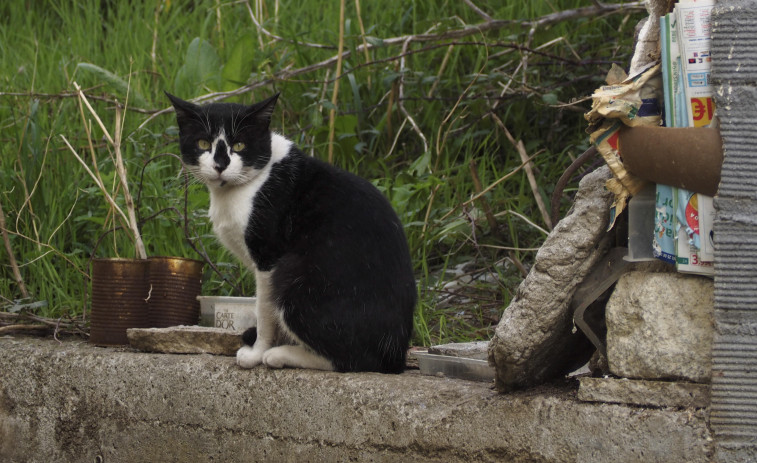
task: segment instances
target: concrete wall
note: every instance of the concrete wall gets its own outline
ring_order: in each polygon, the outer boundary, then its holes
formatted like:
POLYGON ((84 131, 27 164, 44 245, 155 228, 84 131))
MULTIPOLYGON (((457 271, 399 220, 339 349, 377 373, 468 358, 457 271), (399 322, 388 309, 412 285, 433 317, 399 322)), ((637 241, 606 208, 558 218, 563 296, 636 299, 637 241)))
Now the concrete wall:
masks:
POLYGON ((232 358, 206 355, 162 355, 92 347, 80 342, 3 337, 0 346, 0 462, 94 462, 99 455, 104 462, 367 461, 471 462, 476 461, 540 462, 613 461, 633 462, 710 461, 710 441, 703 410, 649 409, 616 405, 577 402, 574 389, 554 387, 501 395, 488 384, 421 376, 416 372, 396 375, 327 373, 303 370, 238 369, 232 358))
POLYGON ((713 45, 712 50, 716 110, 720 118, 725 153, 721 182, 716 202, 715 238, 717 243, 715 267, 715 313, 716 329, 713 350, 712 410, 711 423, 719 444, 719 461, 757 461, 757 303, 757 176, 757 131, 754 124, 757 119, 757 0, 719 0, 712 16, 713 45))

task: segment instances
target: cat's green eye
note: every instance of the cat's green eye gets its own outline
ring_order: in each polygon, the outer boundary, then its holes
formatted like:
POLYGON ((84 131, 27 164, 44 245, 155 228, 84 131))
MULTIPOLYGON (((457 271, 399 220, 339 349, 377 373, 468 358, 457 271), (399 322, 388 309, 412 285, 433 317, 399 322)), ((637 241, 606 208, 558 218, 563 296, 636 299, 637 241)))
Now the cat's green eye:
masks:
POLYGON ((245 147, 246 146, 245 144, 241 142, 237 142, 232 146, 232 150, 236 152, 242 151, 245 147))
POLYGON ((201 149, 205 150, 210 149, 211 145, 210 142, 204 139, 201 139, 197 141, 197 146, 201 149))

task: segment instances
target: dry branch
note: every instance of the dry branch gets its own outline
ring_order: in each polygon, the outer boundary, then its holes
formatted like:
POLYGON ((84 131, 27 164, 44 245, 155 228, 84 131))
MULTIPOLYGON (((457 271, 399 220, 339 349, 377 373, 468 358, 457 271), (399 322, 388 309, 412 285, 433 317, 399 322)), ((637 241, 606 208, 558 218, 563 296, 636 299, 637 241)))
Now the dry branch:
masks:
POLYGON ((339 34, 339 42, 335 75, 337 79, 334 84, 331 102, 332 106, 330 109, 329 118, 328 153, 328 162, 333 164, 334 156, 334 142, 335 134, 336 108, 338 101, 338 96, 340 79, 342 72, 342 66, 343 56, 345 27, 344 29, 346 0, 340 0, 340 7, 339 34))
POLYGON ((532 163, 530 161, 522 140, 516 141, 499 117, 495 113, 490 113, 495 122, 499 125, 510 142, 516 150, 524 164, 524 168, 536 203, 542 215, 542 218, 550 231, 553 227, 550 215, 539 192, 538 185, 534 176, 532 163))
MULTIPOLYGON (((312 48, 327 49, 335 50, 337 47, 315 43, 290 40, 274 34, 263 27, 261 23, 257 18, 248 0, 245 0, 241 3, 244 3, 250 16, 251 20, 257 29, 260 35, 264 35, 274 40, 312 48)), ((261 37, 259 40, 262 46, 263 46, 261 37)))
POLYGON ((14 325, 0 326, 0 335, 7 332, 30 331, 46 331, 50 329, 47 325, 29 324, 16 324, 14 325))
MULTIPOLYGON (((381 40, 379 45, 368 43, 361 44, 355 47, 354 52, 362 53, 367 49, 381 47, 404 46, 405 42, 436 42, 460 38, 495 30, 514 25, 529 29, 545 27, 561 22, 579 18, 637 11, 645 11, 645 1, 638 1, 626 3, 598 3, 592 6, 584 7, 552 13, 530 21, 516 20, 486 20, 480 23, 438 33, 427 33, 394 37, 381 40)), ((209 93, 193 100, 196 102, 213 102, 244 94, 258 88, 334 65, 339 60, 351 56, 352 50, 345 50, 336 55, 316 63, 296 69, 287 68, 274 73, 271 77, 248 84, 231 91, 209 93)), ((159 115, 172 111, 173 107, 168 107, 154 113, 143 122, 137 129, 138 131, 159 115)))
POLYGON ((23 298, 28 298, 29 294, 27 290, 15 257, 13 251, 8 235, 8 231, 6 229, 6 225, 5 216, 2 208, 2 204, 0 202, 0 232, 1 232, 5 248, 8 255, 9 261, 16 283, 23 298))
POLYGON ((137 257, 141 259, 146 259, 147 255, 136 218, 133 199, 129 191, 126 169, 121 155, 122 127, 122 116, 120 107, 116 106, 115 131, 115 139, 109 132, 98 115, 94 110, 78 84, 74 81, 74 86, 82 102, 89 111, 102 130, 106 138, 115 151, 115 158, 114 162, 120 183, 120 187, 126 203, 127 214, 123 212, 113 199, 114 194, 109 194, 100 177, 92 172, 63 135, 61 137, 77 159, 85 168, 87 172, 95 181, 106 199, 127 223, 133 235, 137 257))
POLYGON ((23 331, 27 332, 32 331, 52 331, 55 336, 59 334, 80 335, 88 336, 86 325, 83 318, 72 318, 66 319, 60 318, 54 319, 43 317, 23 311, 16 313, 4 312, 0 311, 0 333, 23 331))

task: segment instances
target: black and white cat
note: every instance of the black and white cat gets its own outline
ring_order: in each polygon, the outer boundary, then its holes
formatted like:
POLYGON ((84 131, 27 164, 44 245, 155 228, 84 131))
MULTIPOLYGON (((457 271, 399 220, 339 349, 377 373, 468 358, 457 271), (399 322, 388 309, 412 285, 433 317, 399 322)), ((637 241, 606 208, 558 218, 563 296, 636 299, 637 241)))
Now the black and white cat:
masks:
POLYGON ((246 344, 237 353, 237 364, 246 369, 262 363, 272 368, 293 367, 343 371, 403 372, 417 294, 408 248, 402 225, 389 203, 375 187, 363 179, 305 155, 290 140, 268 129, 278 94, 250 106, 228 103, 218 103, 199 106, 168 95, 176 111, 180 137, 180 148, 185 165, 210 191, 209 215, 216 235, 225 246, 256 274, 257 333, 249 331, 242 337, 246 344))

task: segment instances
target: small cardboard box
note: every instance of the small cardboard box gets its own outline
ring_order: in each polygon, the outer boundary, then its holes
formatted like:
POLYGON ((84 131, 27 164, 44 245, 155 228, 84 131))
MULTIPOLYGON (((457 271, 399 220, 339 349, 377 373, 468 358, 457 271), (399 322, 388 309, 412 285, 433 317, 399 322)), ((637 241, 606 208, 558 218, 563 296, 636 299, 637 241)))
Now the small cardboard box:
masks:
POLYGON ((243 332, 248 328, 256 326, 256 316, 255 311, 256 301, 255 297, 208 296, 199 296, 196 298, 200 301, 201 309, 201 316, 200 325, 221 328, 226 330, 243 332))

